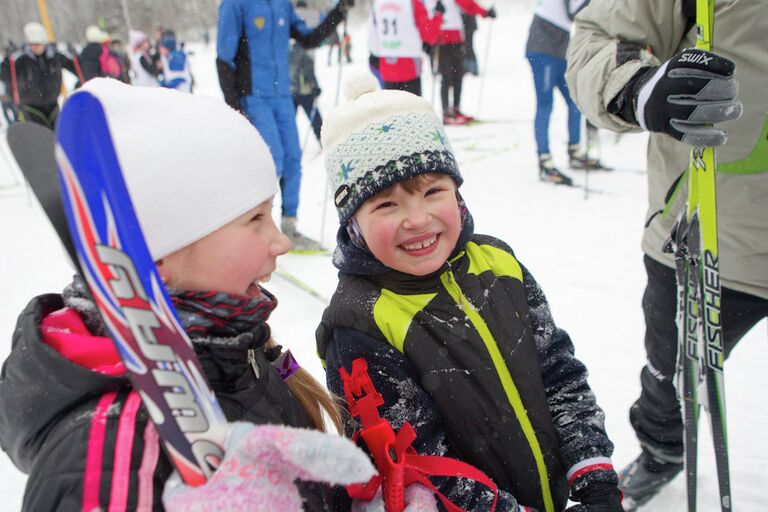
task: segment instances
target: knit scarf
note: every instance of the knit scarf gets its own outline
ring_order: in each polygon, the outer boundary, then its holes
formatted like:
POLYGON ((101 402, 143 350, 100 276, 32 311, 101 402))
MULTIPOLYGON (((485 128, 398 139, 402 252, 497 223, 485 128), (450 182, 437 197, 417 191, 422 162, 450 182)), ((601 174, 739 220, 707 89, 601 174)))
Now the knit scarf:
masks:
MULTIPOLYGON (((262 293, 260 299, 254 299, 244 296, 223 293, 186 291, 169 288, 168 292, 183 327, 193 342, 234 345, 244 335, 254 340, 249 343, 252 348, 266 343, 270 335, 270 329, 266 322, 271 313, 277 305, 277 300, 272 294, 262 288, 262 293)), ((79 276, 75 276, 73 282, 65 288, 62 294, 66 305, 78 311, 92 334, 99 336, 109 335, 102 321, 97 308, 91 297, 90 292, 84 280, 79 276)))

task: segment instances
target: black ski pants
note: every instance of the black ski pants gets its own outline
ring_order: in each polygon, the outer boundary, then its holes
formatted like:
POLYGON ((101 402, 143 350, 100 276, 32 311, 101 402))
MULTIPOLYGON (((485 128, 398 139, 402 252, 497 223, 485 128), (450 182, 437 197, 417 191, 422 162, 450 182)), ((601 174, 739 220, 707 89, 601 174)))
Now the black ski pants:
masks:
MULTIPOLYGON (((630 408, 630 421, 642 446, 658 459, 668 462, 682 462, 684 453, 682 417, 674 385, 674 376, 677 358, 676 300, 677 295, 675 271, 645 255, 644 260, 648 279, 642 302, 646 325, 645 345, 647 356, 647 361, 641 372, 641 396, 630 408)), ((768 315, 768 300, 734 290, 722 288, 721 311, 725 358, 738 342, 753 326, 768 315)))
POLYGON ((461 100, 462 84, 464 72, 463 53, 463 43, 452 43, 439 46, 439 54, 438 71, 442 75, 441 88, 441 100, 444 113, 451 107, 459 109, 461 100), (449 96, 451 89, 453 93, 452 106, 449 102, 449 96))
POLYGON ((421 83, 421 79, 422 78, 418 77, 412 80, 403 82, 389 82, 385 81, 384 84, 383 89, 392 90, 399 90, 412 93, 416 95, 421 96, 422 90, 421 83))
POLYGON ((317 106, 316 94, 303 95, 295 94, 292 97, 296 112, 300 106, 306 114, 311 124, 312 129, 318 142, 321 142, 321 131, 323 120, 317 106))

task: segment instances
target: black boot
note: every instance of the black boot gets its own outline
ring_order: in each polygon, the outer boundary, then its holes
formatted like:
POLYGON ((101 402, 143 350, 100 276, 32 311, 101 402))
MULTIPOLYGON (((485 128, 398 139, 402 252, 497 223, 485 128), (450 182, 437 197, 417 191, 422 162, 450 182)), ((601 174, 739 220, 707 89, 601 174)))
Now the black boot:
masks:
POLYGON ((631 511, 650 500, 654 496, 684 468, 682 463, 660 461, 652 456, 644 449, 639 456, 619 473, 619 487, 624 494, 623 504, 625 511, 631 511))
POLYGON ((594 170, 612 170, 611 168, 607 167, 598 159, 589 157, 586 151, 580 148, 579 145, 568 145, 569 165, 570 169, 583 170, 588 168, 594 170))
POLYGON ((549 153, 543 153, 539 155, 539 176, 540 180, 570 186, 573 184, 572 179, 560 172, 555 166, 549 153))

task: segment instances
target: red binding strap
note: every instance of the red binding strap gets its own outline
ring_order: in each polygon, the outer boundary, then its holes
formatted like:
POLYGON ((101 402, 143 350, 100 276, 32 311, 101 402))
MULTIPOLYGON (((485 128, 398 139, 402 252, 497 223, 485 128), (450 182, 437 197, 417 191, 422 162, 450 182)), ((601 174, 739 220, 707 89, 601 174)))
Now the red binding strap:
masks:
POLYGON ((494 493, 494 499, 490 511, 494 512, 498 496, 498 489, 494 482, 480 470, 464 462, 448 457, 419 455, 412 445, 417 433, 407 421, 396 434, 389 422, 379 416, 378 407, 384 404, 383 397, 376 391, 369 375, 366 361, 362 357, 353 361, 351 375, 343 368, 339 369, 351 416, 360 418, 361 428, 352 438, 356 443, 361 436, 372 456, 379 473, 365 484, 355 484, 345 487, 352 498, 367 501, 372 500, 380 486, 387 512, 402 512, 405 507, 405 488, 412 483, 418 483, 428 488, 436 495, 448 512, 464 512, 437 489, 427 477, 434 476, 461 477, 474 480, 490 488, 494 493))
POLYGON ((18 86, 17 75, 15 64, 15 59, 13 55, 9 55, 9 60, 11 75, 12 87, 13 99, 16 106, 19 107, 20 105, 20 99, 18 86))

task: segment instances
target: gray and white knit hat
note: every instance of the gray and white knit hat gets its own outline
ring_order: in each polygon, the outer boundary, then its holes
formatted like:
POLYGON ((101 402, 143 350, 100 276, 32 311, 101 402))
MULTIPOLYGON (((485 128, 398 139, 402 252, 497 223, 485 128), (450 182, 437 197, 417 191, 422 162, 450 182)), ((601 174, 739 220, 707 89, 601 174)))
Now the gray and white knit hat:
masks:
POLYGON ((443 173, 452 177, 458 186, 463 181, 442 124, 429 102, 421 97, 407 92, 392 90, 380 90, 374 77, 366 72, 357 74, 345 83, 345 95, 347 100, 334 109, 324 120, 321 137, 326 156, 325 163, 334 200, 341 224, 345 224, 366 200, 383 190, 397 183, 425 173, 443 173))

